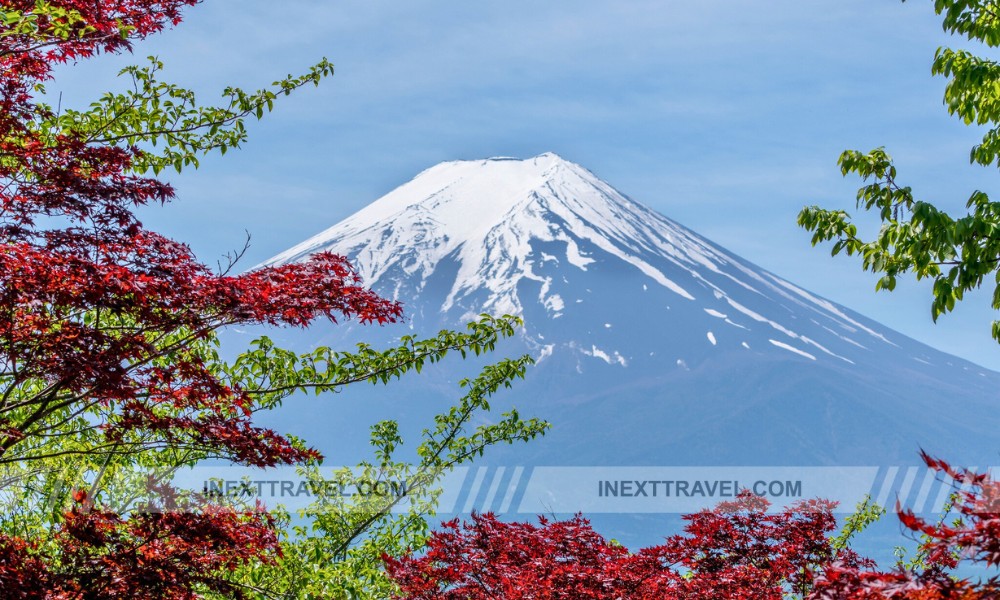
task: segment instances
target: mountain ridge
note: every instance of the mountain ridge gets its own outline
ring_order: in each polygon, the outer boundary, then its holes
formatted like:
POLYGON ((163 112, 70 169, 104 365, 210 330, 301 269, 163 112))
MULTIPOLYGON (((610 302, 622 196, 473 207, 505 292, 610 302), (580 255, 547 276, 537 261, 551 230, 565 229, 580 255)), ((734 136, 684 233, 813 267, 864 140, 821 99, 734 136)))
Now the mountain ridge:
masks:
MULTIPOLYGON (((375 329, 348 324, 285 333, 298 350, 318 345, 391 344, 402 335, 433 335, 441 328, 457 329, 481 312, 518 314, 526 323, 518 337, 498 347, 499 355, 531 354, 537 361, 524 380, 492 404, 549 420, 555 425, 548 435, 522 447, 491 449, 489 460, 500 464, 569 465, 833 465, 916 464, 920 448, 962 464, 992 464, 998 449, 992 441, 1000 425, 1000 374, 922 344, 762 269, 614 189, 591 172, 552 153, 532 158, 445 162, 430 168, 350 217, 272 259, 268 264, 297 260, 325 249, 348 256, 374 291, 403 301, 407 322, 375 329)), ((422 416, 440 409, 454 383, 469 375, 462 366, 436 366, 402 390, 352 391, 360 401, 350 422, 362 427, 390 415, 419 433, 422 416)), ((329 429, 318 415, 298 421, 289 411, 295 435, 322 441, 329 429)), ((350 445, 331 438, 320 448, 332 455, 351 455, 350 445)))
MULTIPOLYGON (((859 359, 854 349, 868 350, 870 345, 898 345, 888 338, 901 335, 850 314, 847 310, 746 261, 618 191, 591 172, 550 152, 523 161, 507 157, 470 161, 450 161, 433 166, 346 219, 265 262, 270 265, 293 261, 320 250, 331 250, 352 259, 365 282, 388 296, 417 306, 424 315, 438 311, 454 324, 484 312, 525 315, 531 302, 527 289, 537 285, 536 297, 547 319, 564 318, 592 293, 592 286, 567 285, 570 279, 587 280, 588 269, 605 268, 641 278, 643 293, 656 286, 669 292, 662 301, 663 310, 674 310, 688 301, 700 307, 699 320, 706 324, 700 340, 717 347, 729 327, 762 333, 738 341, 748 351, 751 345, 788 352, 809 360, 831 358, 853 364, 859 359), (438 288, 437 298, 429 299, 431 286, 438 288)), ((611 357, 615 354, 594 345, 588 350, 592 356, 611 357)))
MULTIPOLYGON (((1000 374, 937 350, 804 289, 740 257, 614 189, 591 172, 551 153, 525 160, 506 158, 440 163, 350 217, 274 257, 268 264, 299 260, 320 249, 345 254, 377 293, 403 301, 407 321, 375 329, 349 322, 270 332, 282 346, 304 351, 318 345, 345 347, 360 342, 391 347, 402 335, 433 336, 441 328, 457 329, 479 312, 514 312, 525 320, 517 337, 501 341, 492 355, 436 363, 399 386, 351 386, 328 403, 293 397, 267 418, 271 427, 303 437, 340 465, 368 459, 368 426, 383 419, 397 420, 404 440, 417 440, 432 414, 448 410, 460 392, 456 384, 496 357, 530 353, 537 361, 523 380, 489 399, 495 415, 511 409, 552 423, 549 433, 527 444, 491 447, 470 469, 466 507, 495 508, 471 502, 518 472, 540 467, 637 467, 753 467, 779 467, 793 474, 800 467, 872 467, 885 478, 885 499, 895 490, 903 502, 922 451, 964 466, 997 464, 1000 374)), ((663 513, 598 515, 603 529, 633 548, 648 545, 681 525, 666 508, 663 513)), ((531 506, 550 506, 551 497, 565 493, 558 482, 541 482, 531 506)), ((582 490, 596 492, 592 483, 574 482, 582 490)), ((898 526, 886 519, 885 526, 895 536, 898 526)), ((815 497, 818 491, 806 486, 803 497, 815 497)), ((592 499, 581 493, 579 511, 592 499)), ((847 511, 862 497, 844 503, 847 511)))

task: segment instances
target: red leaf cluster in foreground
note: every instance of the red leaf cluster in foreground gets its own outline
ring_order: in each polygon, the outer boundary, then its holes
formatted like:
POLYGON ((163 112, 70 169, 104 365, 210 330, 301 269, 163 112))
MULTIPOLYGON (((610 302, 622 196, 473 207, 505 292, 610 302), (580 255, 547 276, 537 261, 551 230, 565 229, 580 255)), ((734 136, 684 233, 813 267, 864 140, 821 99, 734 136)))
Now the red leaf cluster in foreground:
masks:
POLYGON ((399 586, 401 600, 550 599, 686 600, 711 599, 780 600, 791 596, 820 600, 924 600, 1000 598, 1000 586, 994 578, 973 582, 949 574, 961 561, 978 562, 995 568, 1000 560, 1000 484, 984 474, 970 473, 924 455, 927 465, 968 488, 960 493, 955 508, 963 524, 952 526, 931 524, 910 512, 900 512, 901 523, 912 532, 926 536, 919 550, 926 557, 922 569, 877 570, 874 563, 845 548, 836 549, 830 536, 836 525, 832 512, 835 503, 818 500, 802 502, 778 512, 767 512, 770 503, 746 491, 713 509, 686 516, 685 534, 668 537, 664 543, 632 553, 595 533, 581 515, 564 522, 540 518, 539 525, 502 522, 491 514, 473 515, 471 522, 450 521, 434 533, 422 553, 399 558, 383 557, 389 573, 399 586))
POLYGON ((34 0, 3 0, 3 11, 21 11, 34 19, 0 26, 0 375, 8 389, 37 389, 33 395, 14 399, 5 393, 0 400, 0 461, 20 442, 52 434, 50 417, 60 411, 90 411, 111 443, 119 443, 128 432, 148 432, 156 442, 202 448, 251 465, 291 464, 317 457, 315 451, 299 448, 273 432, 251 425, 252 396, 219 380, 199 358, 176 350, 223 326, 239 324, 280 324, 303 326, 318 318, 353 317, 365 323, 395 321, 401 316, 401 307, 362 287, 355 272, 343 257, 320 253, 305 263, 260 269, 237 276, 216 275, 194 257, 188 247, 144 228, 132 211, 138 206, 169 201, 175 192, 167 183, 132 173, 131 166, 144 152, 124 139, 109 139, 94 125, 76 130, 55 130, 42 126, 52 111, 33 100, 34 87, 50 78, 54 64, 130 49, 132 42, 180 21, 181 10, 197 0, 50 0, 38 6, 34 0))
POLYGON ((163 489, 164 499, 158 506, 149 506, 125 520, 116 514, 89 506, 86 492, 75 493, 75 502, 46 546, 0 535, 0 596, 6 599, 45 600, 121 600, 141 598, 184 600, 201 597, 193 589, 217 592, 229 597, 242 598, 241 588, 225 579, 224 574, 252 561, 269 561, 281 554, 272 517, 264 511, 243 512, 211 505, 178 504, 169 490, 163 489))
MULTIPOLYGON (((213 358, 195 344, 226 325, 282 324, 302 327, 319 318, 355 318, 364 323, 399 320, 402 308, 366 289, 344 257, 320 253, 304 263, 259 269, 237 276, 213 273, 184 245, 146 229, 133 212, 140 206, 168 202, 175 194, 170 185, 136 172, 148 157, 135 140, 170 139, 172 125, 134 105, 98 104, 78 120, 60 119, 53 109, 36 99, 56 65, 130 50, 133 42, 180 22, 182 11, 199 0, 0 0, 0 465, 44 464, 46 459, 80 453, 129 464, 165 448, 257 466, 298 463, 318 458, 318 453, 272 431, 253 425, 252 414, 260 405, 254 394, 227 379, 213 358)), ((119 514, 92 505, 85 491, 76 492, 72 508, 59 518, 38 517, 49 528, 32 539, 0 532, 0 597, 49 600, 120 599, 194 599, 210 592, 236 598, 240 589, 225 576, 245 563, 270 561, 279 550, 274 522, 265 511, 242 512, 201 502, 181 503, 169 488, 160 488, 160 503, 119 514)), ((211 131, 234 124, 225 116, 193 126, 211 131)), ((170 100, 136 88, 151 104, 162 107, 170 100)))

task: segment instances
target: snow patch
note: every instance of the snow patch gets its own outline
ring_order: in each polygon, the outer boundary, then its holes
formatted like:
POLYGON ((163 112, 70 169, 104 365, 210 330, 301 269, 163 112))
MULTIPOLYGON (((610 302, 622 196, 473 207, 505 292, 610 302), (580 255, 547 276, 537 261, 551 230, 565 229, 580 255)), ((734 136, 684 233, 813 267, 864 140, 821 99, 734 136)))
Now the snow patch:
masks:
MULTIPOLYGON (((853 345, 863 349, 868 350, 868 348, 852 339, 842 335, 838 333, 829 327, 823 326, 823 330, 824 329, 840 338, 842 340, 853 345)), ((854 330, 855 332, 858 330, 854 330)))
POLYGON ((771 279, 777 284, 807 300, 813 304, 820 307, 836 317, 880 340, 894 346, 898 346, 889 340, 882 334, 873 330, 850 318, 830 302, 817 297, 802 289, 790 283, 772 275, 768 274, 771 279))
POLYGON ((726 319, 728 316, 716 310, 708 308, 705 308, 704 311, 711 316, 718 318, 726 319))
POLYGON ((815 361, 816 357, 808 353, 793 347, 789 345, 773 339, 769 339, 769 342, 775 346, 805 357, 815 361))
POLYGON ((554 344, 548 344, 543 346, 539 355, 536 359, 536 363, 540 363, 548 357, 552 355, 554 350, 554 344))
POLYGON ((615 351, 610 355, 594 345, 592 345, 591 351, 583 350, 584 354, 604 360, 608 364, 619 364, 625 368, 627 365, 627 361, 619 352, 615 351))
POLYGON ((553 294, 544 298, 543 303, 546 309, 552 312, 558 313, 565 308, 565 303, 559 294, 553 294))
POLYGON ((713 346, 717 345, 717 341, 713 333, 714 332, 708 331, 706 335, 708 340, 713 346))
POLYGON ((567 236, 562 236, 556 239, 559 239, 567 242, 567 249, 566 256, 568 263, 584 271, 587 270, 586 266, 596 261, 595 260, 584 255, 580 251, 576 242, 567 236))
MULTIPOLYGON (((834 353, 823 346, 807 337, 802 336, 778 323, 764 317, 726 296, 725 299, 733 308, 756 321, 768 324, 773 328, 782 333, 794 339, 799 340, 816 348, 829 355, 842 360, 851 364, 856 364, 849 359, 834 353)), ((780 346, 787 349, 793 348, 787 344, 780 346)), ((816 358, 806 353, 804 353, 814 360, 816 358)), ((776 345, 780 344, 777 341, 771 340, 776 345)))

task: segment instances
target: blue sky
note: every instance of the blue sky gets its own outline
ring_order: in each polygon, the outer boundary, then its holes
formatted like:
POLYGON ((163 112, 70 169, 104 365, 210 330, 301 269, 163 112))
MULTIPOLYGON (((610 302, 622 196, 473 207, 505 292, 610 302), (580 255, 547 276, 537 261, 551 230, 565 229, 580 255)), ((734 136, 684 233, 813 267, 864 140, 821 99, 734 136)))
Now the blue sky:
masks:
POLYGON ((856 260, 830 258, 828 250, 812 248, 794 218, 804 204, 851 209, 858 181, 841 177, 835 163, 842 149, 885 146, 895 158, 901 181, 913 187, 918 197, 958 211, 974 188, 993 192, 1000 173, 968 165, 968 152, 981 133, 948 116, 941 102, 944 81, 929 74, 935 48, 962 42, 944 35, 930 2, 877 0, 816 1, 570 1, 493 3, 282 0, 209 0, 189 11, 182 26, 138 46, 133 57, 99 60, 62 70, 49 91, 62 92, 64 105, 78 105, 117 85, 112 76, 119 67, 153 53, 167 63, 166 77, 196 89, 208 103, 228 84, 252 88, 303 69, 325 55, 336 65, 334 77, 281 101, 272 115, 250 126, 251 139, 240 151, 204 160, 201 169, 169 177, 179 192, 175 204, 143 213, 147 224, 186 242, 210 265, 228 249, 242 245, 244 229, 253 235, 245 265, 255 264, 340 220, 438 161, 506 155, 526 157, 551 150, 592 170, 614 186, 758 265, 917 339, 995 369, 1000 369, 1000 346, 989 337, 989 293, 970 295, 955 313, 931 324, 928 286, 906 283, 891 294, 874 294, 874 277, 861 272, 856 260))

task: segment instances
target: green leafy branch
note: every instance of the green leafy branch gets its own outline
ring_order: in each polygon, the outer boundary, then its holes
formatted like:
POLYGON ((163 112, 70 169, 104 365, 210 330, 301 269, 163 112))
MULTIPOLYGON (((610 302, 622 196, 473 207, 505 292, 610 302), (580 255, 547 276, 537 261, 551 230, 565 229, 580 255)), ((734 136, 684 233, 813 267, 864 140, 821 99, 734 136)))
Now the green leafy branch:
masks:
POLYGON ((55 110, 50 106, 40 104, 41 112, 52 115, 35 123, 43 137, 59 135, 76 137, 92 144, 140 147, 143 151, 138 154, 132 166, 137 173, 152 171, 155 175, 170 166, 179 172, 186 166, 199 167, 199 157, 216 150, 223 154, 230 149, 240 147, 247 139, 246 118, 260 119, 272 110, 277 99, 309 84, 318 85, 323 78, 333 74, 333 65, 324 58, 299 76, 291 75, 273 82, 270 86, 251 92, 235 87, 228 87, 222 92, 223 102, 216 106, 199 105, 193 90, 157 79, 164 64, 155 57, 149 57, 150 66, 128 66, 118 75, 130 77, 132 89, 117 93, 108 92, 84 110, 55 110))

